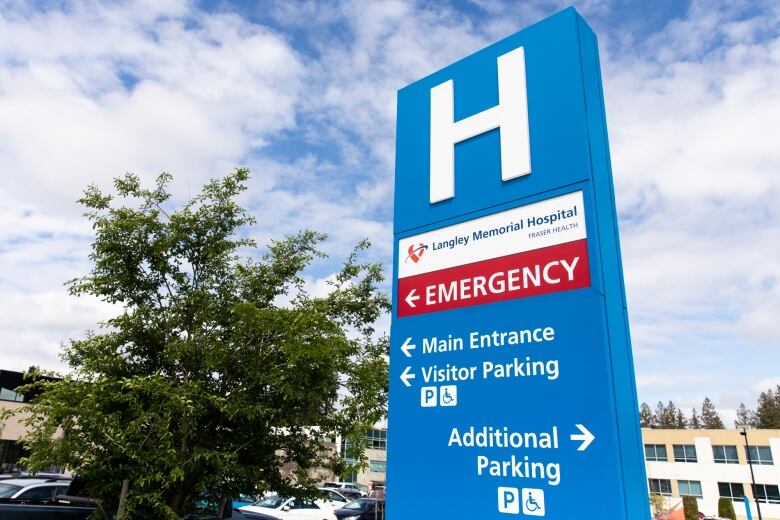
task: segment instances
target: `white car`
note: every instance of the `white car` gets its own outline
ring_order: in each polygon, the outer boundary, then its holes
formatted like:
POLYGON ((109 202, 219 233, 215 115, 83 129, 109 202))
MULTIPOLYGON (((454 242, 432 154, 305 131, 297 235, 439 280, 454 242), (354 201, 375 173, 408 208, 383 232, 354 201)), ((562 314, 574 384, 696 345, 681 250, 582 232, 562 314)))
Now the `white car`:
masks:
POLYGON ((253 520, 337 520, 332 508, 328 506, 322 506, 309 499, 300 499, 270 495, 248 506, 241 507, 237 509, 248 519, 253 520))
POLYGON ((324 488, 329 488, 334 489, 337 491, 342 490, 346 490, 360 493, 364 497, 368 495, 368 493, 358 485, 354 483, 340 482, 325 482, 323 485, 324 488))
POLYGON ((351 501, 339 492, 331 488, 322 487, 318 488, 322 493, 322 498, 314 501, 321 506, 327 506, 333 509, 339 509, 351 501))
POLYGON ((18 479, 4 479, 0 480, 0 498, 16 500, 50 500, 59 495, 66 494, 71 480, 42 479, 28 478, 20 478, 18 479))

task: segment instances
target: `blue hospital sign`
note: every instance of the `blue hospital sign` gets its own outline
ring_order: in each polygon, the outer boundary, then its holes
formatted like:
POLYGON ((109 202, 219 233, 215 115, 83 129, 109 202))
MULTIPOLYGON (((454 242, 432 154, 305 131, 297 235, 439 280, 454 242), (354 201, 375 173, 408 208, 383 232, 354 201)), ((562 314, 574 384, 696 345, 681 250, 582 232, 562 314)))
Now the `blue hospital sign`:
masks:
POLYGON ((591 517, 586 507, 597 500, 599 518, 634 520, 650 517, 627 319, 596 37, 572 7, 402 89, 398 95, 394 279, 391 351, 387 514, 390 520, 407 520, 419 517, 490 519, 536 517, 563 519, 591 517))

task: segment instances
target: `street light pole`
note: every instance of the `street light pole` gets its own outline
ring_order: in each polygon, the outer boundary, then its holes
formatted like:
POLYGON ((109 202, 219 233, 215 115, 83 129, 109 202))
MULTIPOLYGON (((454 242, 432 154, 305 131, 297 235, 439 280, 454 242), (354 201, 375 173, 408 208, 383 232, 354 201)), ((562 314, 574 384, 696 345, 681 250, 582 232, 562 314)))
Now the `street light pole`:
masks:
POLYGON ((746 452, 746 456, 750 470, 753 489, 754 499, 756 504, 758 516, 759 520, 762 520, 762 518, 759 501, 757 497, 757 488, 755 479, 754 474, 752 462, 752 458, 750 454, 750 446, 748 440, 746 428, 743 425, 743 430, 739 433, 744 437, 745 443, 746 452))

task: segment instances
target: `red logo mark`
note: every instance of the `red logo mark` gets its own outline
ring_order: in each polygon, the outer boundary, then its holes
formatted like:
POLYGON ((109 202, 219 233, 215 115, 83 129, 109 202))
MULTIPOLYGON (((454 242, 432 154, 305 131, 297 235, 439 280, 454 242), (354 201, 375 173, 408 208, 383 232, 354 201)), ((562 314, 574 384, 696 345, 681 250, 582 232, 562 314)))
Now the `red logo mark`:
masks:
POLYGON ((419 262, 419 261, 423 255, 425 250, 427 249, 427 245, 423 244, 416 244, 418 245, 411 244, 408 249, 408 255, 405 260, 405 262, 411 259, 415 263, 419 262))

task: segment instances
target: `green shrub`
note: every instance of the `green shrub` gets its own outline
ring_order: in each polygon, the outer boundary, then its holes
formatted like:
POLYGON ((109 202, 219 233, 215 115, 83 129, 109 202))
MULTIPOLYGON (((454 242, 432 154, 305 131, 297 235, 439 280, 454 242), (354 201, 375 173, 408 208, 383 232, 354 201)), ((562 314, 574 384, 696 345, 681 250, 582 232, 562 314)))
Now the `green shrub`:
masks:
POLYGON ((696 498, 692 496, 683 496, 683 506, 684 510, 685 520, 698 520, 698 506, 696 498))
POLYGON ((650 503, 653 513, 657 515, 661 514, 664 510, 665 502, 664 497, 659 494, 655 493, 651 493, 649 497, 650 499, 650 503))
POLYGON ((732 500, 727 498, 720 498, 718 504, 718 515, 723 518, 727 518, 732 520, 736 520, 736 516, 733 505, 732 500))

